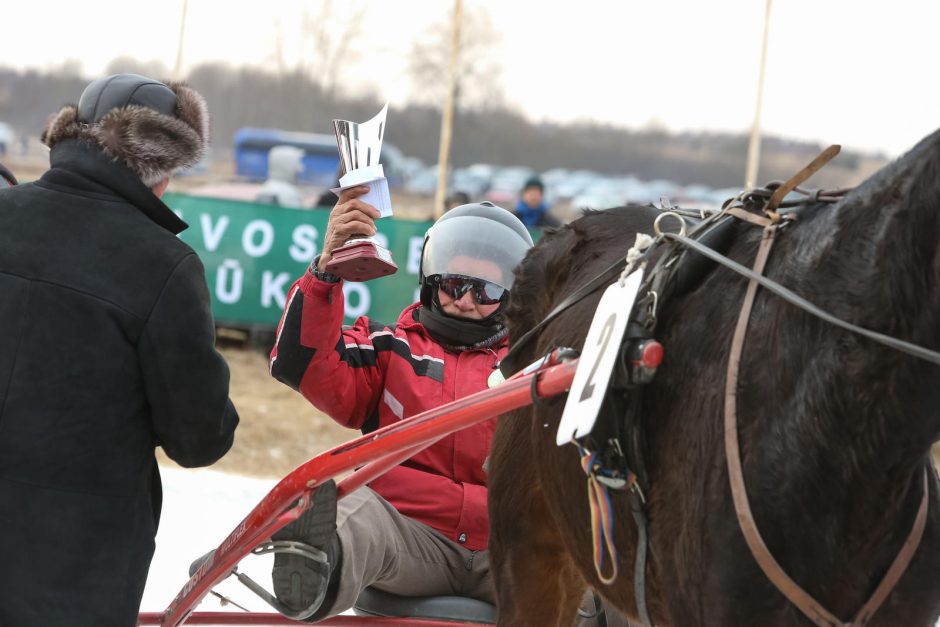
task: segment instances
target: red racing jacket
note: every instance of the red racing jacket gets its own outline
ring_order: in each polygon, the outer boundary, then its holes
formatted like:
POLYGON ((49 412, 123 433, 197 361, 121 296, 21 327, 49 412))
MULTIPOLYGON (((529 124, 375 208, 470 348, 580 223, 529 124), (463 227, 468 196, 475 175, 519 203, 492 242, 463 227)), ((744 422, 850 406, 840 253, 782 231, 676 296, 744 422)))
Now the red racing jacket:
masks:
MULTIPOLYGON (((487 388, 487 380, 509 348, 505 340, 495 348, 453 352, 436 343, 416 317, 422 305, 416 303, 403 310, 396 325, 389 326, 360 317, 352 327, 343 327, 344 297, 341 284, 322 281, 308 272, 290 289, 270 360, 271 375, 299 392, 321 411, 343 425, 366 433, 487 388)), ((427 525, 472 550, 485 549, 488 541, 487 484, 483 464, 490 451, 496 418, 451 434, 368 484, 400 512, 427 525)))

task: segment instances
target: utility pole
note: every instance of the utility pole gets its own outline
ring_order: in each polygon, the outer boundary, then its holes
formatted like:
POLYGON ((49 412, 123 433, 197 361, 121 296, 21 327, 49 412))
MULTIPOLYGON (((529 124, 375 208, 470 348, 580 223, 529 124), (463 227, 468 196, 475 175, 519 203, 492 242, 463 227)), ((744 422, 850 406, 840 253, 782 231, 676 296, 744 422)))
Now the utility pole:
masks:
POLYGON ((441 131, 439 151, 439 160, 438 177, 433 210, 433 214, 435 219, 443 215, 445 199, 448 185, 448 165, 452 133, 458 53, 460 45, 460 27, 462 19, 462 0, 454 0, 454 8, 450 57, 446 101, 442 113, 441 131))
POLYGON ((745 177, 745 190, 755 189, 760 157, 760 121, 762 106, 762 100, 767 52, 767 47, 771 6, 771 0, 766 0, 761 57, 760 62, 755 114, 750 136, 745 177))
POLYGON ((182 62, 184 42, 185 26, 188 9, 188 0, 183 0, 182 11, 181 17, 177 52, 175 65, 173 73, 174 80, 179 81, 183 79, 182 72, 182 62))

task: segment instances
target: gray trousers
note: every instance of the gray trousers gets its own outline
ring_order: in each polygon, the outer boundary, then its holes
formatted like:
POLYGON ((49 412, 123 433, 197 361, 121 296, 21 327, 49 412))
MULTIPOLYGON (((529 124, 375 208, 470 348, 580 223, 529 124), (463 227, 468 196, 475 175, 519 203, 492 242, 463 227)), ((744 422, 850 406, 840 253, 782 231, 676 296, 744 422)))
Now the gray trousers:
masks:
MULTIPOLYGON (((364 487, 341 499, 337 505, 337 531, 342 553, 339 585, 335 601, 323 618, 336 615, 352 607, 362 590, 371 587, 400 596, 434 596, 449 595, 475 598, 495 605, 495 596, 490 577, 488 550, 472 551, 449 539, 430 527, 400 514, 393 506, 369 488, 364 487)), ((627 621, 608 608, 607 623, 609 627, 627 626, 627 621)), ((577 627, 591 627, 599 624, 594 616, 576 621, 577 627)), ((593 600, 589 591, 582 606, 589 616, 594 613, 593 600)))
POLYGON ((489 576, 488 551, 472 551, 447 538, 428 526, 402 515, 389 503, 366 486, 345 497, 337 503, 337 530, 342 552, 339 586, 336 599, 327 615, 332 616, 352 607, 361 590, 368 587, 403 596, 430 596, 449 595, 469 597, 496 603, 489 576))

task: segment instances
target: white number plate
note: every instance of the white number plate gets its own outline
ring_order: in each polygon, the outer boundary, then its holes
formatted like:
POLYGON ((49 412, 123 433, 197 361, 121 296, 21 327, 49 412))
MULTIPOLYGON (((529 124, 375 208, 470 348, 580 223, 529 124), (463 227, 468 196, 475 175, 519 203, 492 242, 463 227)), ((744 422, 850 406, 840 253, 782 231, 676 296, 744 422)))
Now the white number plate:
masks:
POLYGON ((590 433, 595 422, 608 386, 615 362, 642 279, 643 271, 639 269, 630 274, 621 288, 619 280, 607 288, 599 302, 584 344, 577 368, 568 396, 556 438, 556 443, 560 446, 590 433))

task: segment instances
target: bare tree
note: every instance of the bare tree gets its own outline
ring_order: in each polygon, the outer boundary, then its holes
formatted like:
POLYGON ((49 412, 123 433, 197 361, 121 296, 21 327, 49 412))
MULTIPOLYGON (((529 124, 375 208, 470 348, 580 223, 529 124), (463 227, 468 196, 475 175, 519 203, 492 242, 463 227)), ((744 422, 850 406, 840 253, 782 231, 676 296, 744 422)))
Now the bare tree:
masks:
POLYGON ((297 67, 322 87, 324 93, 331 95, 338 94, 341 86, 338 80, 342 65, 354 63, 359 58, 357 40, 361 38, 363 21, 366 15, 366 8, 362 5, 352 8, 348 2, 342 6, 342 10, 336 11, 332 0, 324 0, 317 11, 303 10, 300 22, 301 30, 301 50, 302 58, 297 67))
MULTIPOLYGON (((455 110, 462 110, 500 107, 503 102, 500 65, 498 61, 499 40, 488 14, 480 6, 462 12, 462 18, 455 85, 455 110)), ((412 97, 415 102, 430 105, 439 109, 445 100, 451 39, 451 25, 447 22, 434 24, 412 47, 409 57, 407 70, 412 82, 412 97)))
POLYGON ((283 23, 280 17, 275 17, 273 23, 273 34, 266 38, 272 50, 266 55, 266 61, 273 63, 276 75, 285 75, 288 71, 287 62, 285 57, 283 41, 284 33, 283 23))
POLYGON ((72 58, 68 58, 59 63, 60 64, 50 66, 47 71, 49 75, 58 78, 65 78, 77 76, 81 76, 84 72, 83 65, 80 60, 72 58))
POLYGON ((163 62, 156 60, 146 61, 142 61, 129 56, 122 56, 112 60, 106 67, 105 75, 124 73, 134 73, 154 78, 160 80, 168 80, 171 76, 169 68, 163 62))
MULTIPOLYGON (((673 133, 657 128, 631 129, 592 123, 568 124, 532 123, 518 110, 487 104, 472 109, 465 106, 455 124, 453 163, 458 166, 479 162, 498 164, 527 164, 538 170, 562 167, 619 175, 631 173, 642 179, 666 178, 684 184, 699 183, 717 187, 739 186, 748 142, 744 134, 704 133, 673 133)), ((313 77, 294 69, 284 75, 254 67, 235 67, 219 62, 194 66, 186 79, 208 100, 212 118, 212 137, 217 156, 230 149, 235 132, 244 125, 328 133, 330 118, 367 119, 382 105, 374 96, 345 96, 325 93, 313 77)), ((37 136, 50 115, 66 102, 74 103, 90 79, 82 74, 77 63, 67 62, 51 69, 19 71, 0 66, 0 120, 9 123, 20 135, 37 136)), ((429 131, 440 127, 440 101, 430 105, 411 104, 393 110, 395 124, 389 126, 387 140, 406 153, 432 162, 438 154, 437 134, 429 131)), ((789 176, 818 154, 821 145, 764 136, 759 181, 789 176)), ((829 188, 856 184, 885 162, 884 156, 845 151, 835 161, 814 176, 814 186, 829 188)), ((109 71, 141 71, 159 77, 160 72, 147 63, 132 64, 132 60, 118 60, 109 65, 109 71)))

